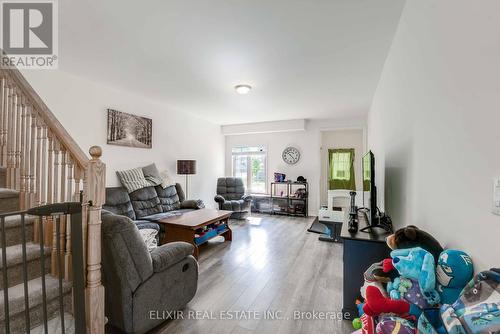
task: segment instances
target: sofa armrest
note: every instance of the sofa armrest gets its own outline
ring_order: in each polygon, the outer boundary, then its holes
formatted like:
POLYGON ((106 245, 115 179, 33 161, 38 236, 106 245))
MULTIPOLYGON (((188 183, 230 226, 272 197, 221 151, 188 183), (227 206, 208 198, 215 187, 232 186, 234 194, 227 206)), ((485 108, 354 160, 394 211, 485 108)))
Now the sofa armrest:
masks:
POLYGON ((245 201, 246 202, 251 202, 253 199, 254 198, 250 195, 243 195, 241 199, 245 201))
POLYGON ((205 206, 202 200, 186 200, 182 202, 181 203, 180 205, 181 209, 200 209, 205 207, 205 206))
POLYGON ((156 248, 151 252, 151 256, 153 265, 153 272, 160 272, 166 269, 179 262, 188 256, 193 254, 194 248, 191 244, 184 242, 171 242, 173 243, 168 243, 156 248))
POLYGON ((225 202, 225 198, 224 197, 220 195, 216 195, 214 198, 214 199, 216 202, 221 204, 225 202))

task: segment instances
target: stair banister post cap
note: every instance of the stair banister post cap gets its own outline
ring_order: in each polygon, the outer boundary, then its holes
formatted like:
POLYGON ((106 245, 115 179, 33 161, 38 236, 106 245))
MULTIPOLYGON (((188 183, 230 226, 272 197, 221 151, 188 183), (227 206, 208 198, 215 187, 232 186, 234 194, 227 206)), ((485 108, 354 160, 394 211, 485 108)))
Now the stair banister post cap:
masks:
POLYGON ((92 158, 95 160, 99 159, 102 155, 102 148, 99 146, 92 146, 91 148, 90 146, 89 152, 92 158))

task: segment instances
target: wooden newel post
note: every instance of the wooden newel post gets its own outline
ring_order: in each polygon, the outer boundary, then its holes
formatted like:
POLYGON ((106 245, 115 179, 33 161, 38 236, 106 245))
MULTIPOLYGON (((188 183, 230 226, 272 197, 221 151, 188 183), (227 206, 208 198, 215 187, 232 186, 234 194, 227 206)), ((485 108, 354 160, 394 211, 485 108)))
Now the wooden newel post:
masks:
POLYGON ((105 165, 100 159, 103 150, 97 146, 92 146, 89 151, 92 158, 88 163, 86 170, 86 180, 84 192, 85 196, 85 201, 88 205, 87 218, 88 216, 87 241, 87 260, 86 303, 87 324, 90 334, 104 334, 105 319, 104 310, 104 288, 101 283, 101 212, 105 199, 105 165))

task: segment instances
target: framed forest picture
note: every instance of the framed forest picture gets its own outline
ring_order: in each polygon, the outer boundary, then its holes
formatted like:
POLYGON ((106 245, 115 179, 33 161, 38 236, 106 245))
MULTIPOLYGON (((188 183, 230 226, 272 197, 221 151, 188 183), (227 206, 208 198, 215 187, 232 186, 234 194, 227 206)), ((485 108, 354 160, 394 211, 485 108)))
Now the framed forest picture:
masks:
POLYGON ((107 144, 143 148, 152 148, 152 119, 147 118, 118 111, 111 109, 107 109, 107 144))

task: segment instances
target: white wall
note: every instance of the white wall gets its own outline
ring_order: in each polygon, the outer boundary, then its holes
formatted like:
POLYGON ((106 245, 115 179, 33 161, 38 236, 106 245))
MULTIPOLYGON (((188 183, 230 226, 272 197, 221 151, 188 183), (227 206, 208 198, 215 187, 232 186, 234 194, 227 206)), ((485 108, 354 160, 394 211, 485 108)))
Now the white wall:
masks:
POLYGON ((160 170, 167 169, 172 177, 184 185, 185 177, 176 175, 176 159, 197 159, 197 174, 190 176, 190 198, 202 198, 208 206, 213 206, 216 183, 216 177, 222 173, 223 169, 224 142, 218 125, 213 124, 192 115, 173 110, 161 103, 149 100, 130 92, 120 91, 56 70, 58 71, 24 71, 23 74, 49 107, 58 119, 85 152, 93 145, 100 145, 103 149, 102 160, 107 164, 107 185, 120 185, 115 173, 118 170, 133 168, 155 162, 160 170), (112 108, 117 110, 152 118, 153 122, 153 149, 146 149, 106 145, 107 115, 107 108, 112 108))
POLYGON ((385 183, 385 207, 393 217, 394 223, 400 226, 411 223, 419 225, 435 235, 444 245, 469 252, 476 265, 476 270, 499 265, 499 253, 500 217, 491 214, 492 198, 492 178, 500 175, 500 118, 499 103, 500 81, 500 2, 496 0, 471 1, 467 0, 408 0, 404 10, 369 113, 369 145, 374 151, 377 164, 377 182, 380 190, 385 183))
POLYGON ((354 167, 355 169, 355 181, 357 190, 362 190, 362 158, 365 152, 365 146, 364 142, 363 129, 353 129, 349 130, 321 131, 321 163, 320 186, 320 205, 327 205, 328 193, 329 156, 328 151, 330 149, 336 149, 343 148, 354 149, 355 155, 354 167))
POLYGON ((226 175, 231 175, 232 162, 231 159, 231 153, 232 147, 248 145, 262 145, 266 147, 268 151, 268 183, 272 182, 274 178, 274 172, 286 173, 287 179, 295 180, 300 175, 304 176, 308 180, 310 189, 309 200, 309 215, 317 215, 320 203, 320 182, 321 160, 321 131, 340 129, 365 128, 365 118, 354 118, 356 119, 320 120, 310 120, 306 122, 306 131, 298 131, 252 134, 226 136, 226 148, 225 171, 226 175), (288 146, 293 146, 298 148, 301 153, 300 161, 295 165, 291 166, 283 162, 281 155, 283 150, 288 146))

